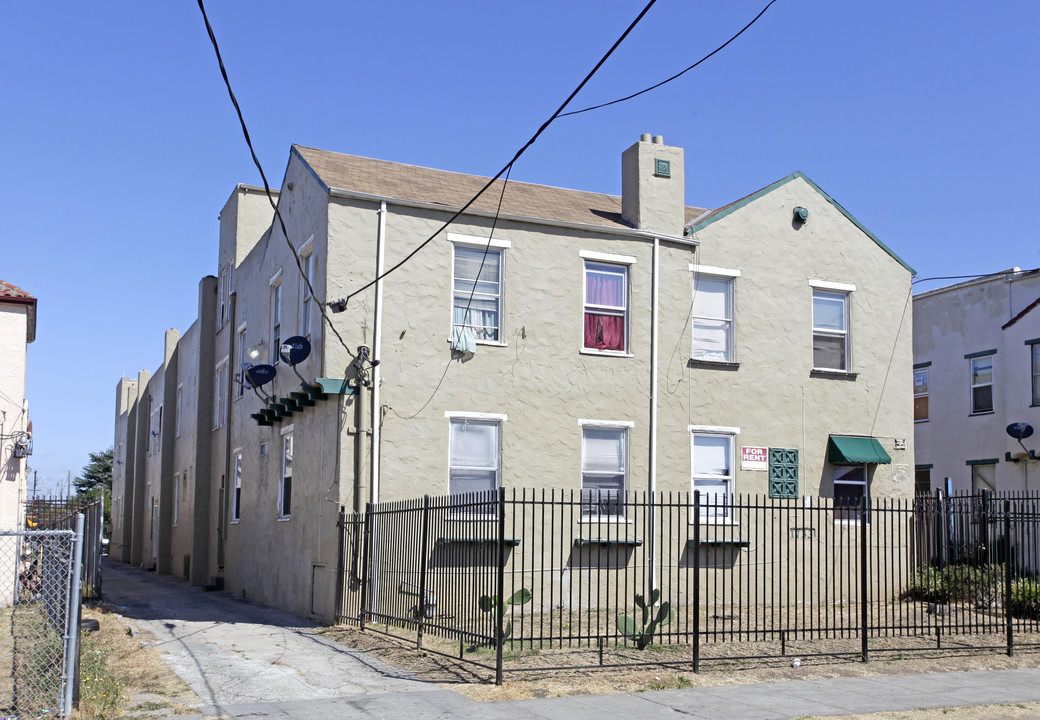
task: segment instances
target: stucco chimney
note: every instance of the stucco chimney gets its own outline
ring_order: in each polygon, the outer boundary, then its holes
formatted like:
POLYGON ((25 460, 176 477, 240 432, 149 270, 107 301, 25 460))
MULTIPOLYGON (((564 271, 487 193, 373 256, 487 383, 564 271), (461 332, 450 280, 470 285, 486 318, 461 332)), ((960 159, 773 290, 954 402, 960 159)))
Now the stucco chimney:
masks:
POLYGON ((622 153, 622 218, 636 228, 672 236, 682 236, 685 217, 684 153, 682 148, 666 146, 661 135, 643 134, 640 140, 622 153))

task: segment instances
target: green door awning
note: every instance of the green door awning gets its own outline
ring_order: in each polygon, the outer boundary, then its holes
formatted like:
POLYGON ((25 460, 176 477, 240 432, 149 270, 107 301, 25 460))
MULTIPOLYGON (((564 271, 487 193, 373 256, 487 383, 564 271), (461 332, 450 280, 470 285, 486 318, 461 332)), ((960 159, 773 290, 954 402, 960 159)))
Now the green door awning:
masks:
POLYGON ((839 436, 833 435, 829 438, 828 461, 833 464, 891 464, 891 458, 876 439, 867 437, 839 436))

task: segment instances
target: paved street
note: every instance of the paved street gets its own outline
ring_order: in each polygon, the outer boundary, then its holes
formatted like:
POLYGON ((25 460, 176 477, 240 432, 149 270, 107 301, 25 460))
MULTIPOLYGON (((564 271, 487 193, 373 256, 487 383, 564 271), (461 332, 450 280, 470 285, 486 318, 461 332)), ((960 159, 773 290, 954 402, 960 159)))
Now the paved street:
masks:
POLYGON ((415 680, 378 660, 313 634, 313 625, 288 614, 250 603, 225 593, 205 593, 177 579, 134 570, 120 564, 106 562, 104 586, 107 601, 117 606, 130 624, 157 636, 155 643, 176 673, 198 694, 198 714, 172 716, 182 720, 209 718, 270 718, 274 720, 314 720, 352 718, 462 719, 485 718, 548 718, 556 720, 675 717, 767 720, 1007 703, 1040 702, 1040 669, 1029 669, 821 679, 594 696, 480 703, 454 692, 415 680))

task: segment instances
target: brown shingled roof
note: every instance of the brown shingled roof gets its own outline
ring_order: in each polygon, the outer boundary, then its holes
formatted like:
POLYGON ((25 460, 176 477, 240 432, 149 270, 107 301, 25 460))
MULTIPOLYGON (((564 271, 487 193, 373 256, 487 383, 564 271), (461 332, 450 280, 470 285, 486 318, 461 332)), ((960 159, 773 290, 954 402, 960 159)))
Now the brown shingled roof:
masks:
MULTIPOLYGON (((294 145, 292 150, 310 166, 326 187, 406 200, 444 205, 446 209, 456 209, 462 206, 480 190, 489 178, 335 153, 294 145)), ((621 198, 617 196, 510 181, 501 208, 502 214, 613 228, 631 227, 621 219, 621 198)), ((491 186, 470 208, 492 214, 497 210, 501 189, 501 179, 491 186)), ((686 220, 706 212, 698 208, 686 208, 686 220)))

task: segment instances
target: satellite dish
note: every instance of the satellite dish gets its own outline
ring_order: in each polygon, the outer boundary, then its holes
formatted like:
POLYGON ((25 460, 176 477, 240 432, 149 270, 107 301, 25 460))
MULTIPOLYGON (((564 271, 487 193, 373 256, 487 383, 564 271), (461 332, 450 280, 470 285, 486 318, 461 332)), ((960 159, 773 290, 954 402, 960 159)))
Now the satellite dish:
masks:
POLYGON ((277 373, 275 366, 264 364, 259 364, 248 367, 245 372, 249 382, 252 387, 260 387, 274 379, 277 373))
POLYGON ((289 364, 294 366, 305 360, 309 355, 311 351, 311 343, 306 337, 300 336, 293 336, 282 341, 279 351, 280 358, 289 364))
POLYGON ((1032 436, 1034 431, 1032 426, 1027 423, 1014 423, 1007 426, 1006 431, 1008 435, 1020 441, 1032 436))

